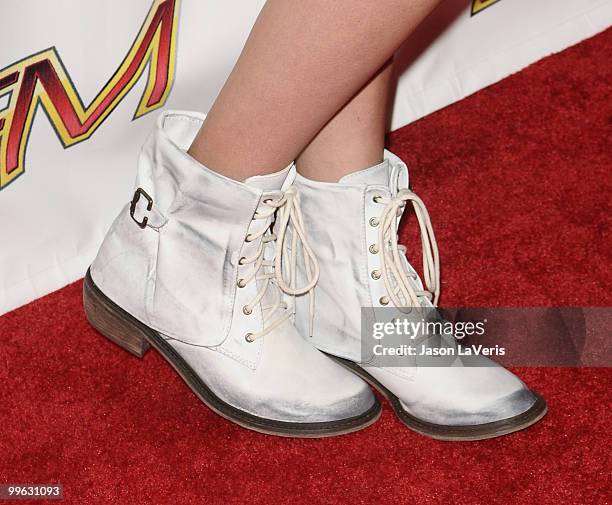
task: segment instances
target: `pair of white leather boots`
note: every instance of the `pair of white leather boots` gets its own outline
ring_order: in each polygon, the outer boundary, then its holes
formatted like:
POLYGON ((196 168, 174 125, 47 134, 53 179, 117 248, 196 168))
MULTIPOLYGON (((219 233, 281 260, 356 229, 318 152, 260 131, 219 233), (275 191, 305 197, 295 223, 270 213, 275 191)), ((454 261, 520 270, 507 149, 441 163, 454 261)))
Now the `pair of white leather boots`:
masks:
POLYGON ((251 177, 243 183, 226 178, 201 165, 186 153, 205 116, 189 112, 164 112, 140 154, 134 198, 117 216, 85 278, 84 305, 88 319, 103 335, 140 357, 151 345, 160 352, 204 403, 227 419, 253 430, 282 436, 323 437, 355 431, 374 423, 382 410, 368 383, 385 395, 402 422, 415 431, 444 440, 474 440, 509 433, 533 424, 546 413, 546 403, 513 374, 489 361, 466 367, 459 360, 448 367, 386 366, 363 357, 361 342, 361 307, 434 306, 440 288, 437 249, 427 212, 421 200, 408 187, 408 168, 399 158, 386 151, 384 163, 346 176, 337 183, 312 182, 297 174, 293 165, 275 174, 251 177), (424 239, 423 244, 425 286, 397 243, 397 224, 407 202, 414 206, 424 239))

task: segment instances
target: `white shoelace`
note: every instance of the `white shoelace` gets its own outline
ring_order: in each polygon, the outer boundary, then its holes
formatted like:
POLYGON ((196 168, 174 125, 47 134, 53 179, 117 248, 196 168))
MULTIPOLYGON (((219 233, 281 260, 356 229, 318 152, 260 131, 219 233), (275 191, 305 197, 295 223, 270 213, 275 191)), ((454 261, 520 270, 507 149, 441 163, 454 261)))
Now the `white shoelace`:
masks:
POLYGON ((406 307, 421 307, 419 297, 425 297, 437 305, 440 289, 439 253, 430 218, 424 203, 415 193, 408 189, 403 189, 397 192, 396 198, 377 197, 376 201, 386 205, 384 210, 379 220, 379 232, 377 248, 380 254, 380 274, 384 282, 386 290, 391 301, 400 310, 406 307), (420 230, 423 258, 423 272, 426 290, 419 289, 416 282, 417 275, 406 268, 400 257, 400 251, 405 257, 406 247, 398 244, 397 220, 407 202, 411 202, 413 206, 420 230))
MULTIPOLYGON (((312 333, 314 318, 314 295, 313 290, 319 278, 319 266, 308 240, 304 229, 303 218, 300 207, 299 195, 295 186, 290 186, 287 190, 270 196, 264 195, 263 202, 266 206, 259 206, 252 220, 266 220, 277 214, 272 224, 253 234, 248 234, 246 239, 247 243, 262 238, 257 251, 252 257, 242 257, 240 261, 241 265, 254 263, 254 268, 250 275, 238 280, 238 287, 244 287, 254 279, 263 283, 254 299, 243 307, 243 312, 248 315, 263 298, 271 284, 275 285, 286 294, 294 296, 310 293, 310 332, 312 333), (298 248, 300 242, 302 247, 305 267, 306 285, 296 288, 298 248), (266 245, 270 242, 276 242, 274 260, 264 260, 266 245), (290 250, 286 240, 287 229, 291 223, 293 231, 290 250), (271 228, 276 228, 278 235, 273 232, 271 228)), ((262 330, 247 334, 246 339, 251 342, 269 333, 292 316, 278 289, 275 288, 273 304, 262 306, 264 317, 262 330)))

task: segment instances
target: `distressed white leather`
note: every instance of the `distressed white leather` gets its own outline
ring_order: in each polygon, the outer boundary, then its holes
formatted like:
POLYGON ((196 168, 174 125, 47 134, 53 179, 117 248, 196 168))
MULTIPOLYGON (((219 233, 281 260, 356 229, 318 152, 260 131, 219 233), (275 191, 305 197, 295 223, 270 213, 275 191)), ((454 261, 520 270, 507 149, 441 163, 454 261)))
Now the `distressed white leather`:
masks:
MULTIPOLYGON (((186 153, 206 116, 197 113, 169 111, 161 115, 139 158, 136 185, 150 195, 153 206, 142 196, 135 204, 134 219, 129 215, 130 204, 124 207, 110 229, 90 270, 93 281, 105 295, 133 316, 162 335, 222 400, 246 412, 270 419, 293 422, 316 422, 333 421, 361 415, 372 407, 375 400, 368 386, 303 340, 289 320, 250 343, 244 336, 262 332, 267 314, 262 307, 281 294, 278 286, 272 279, 263 297, 247 315, 243 308, 256 298, 266 281, 255 280, 239 288, 238 280, 256 272, 257 264, 240 264, 240 258, 256 255, 259 247, 264 247, 266 258, 274 259, 275 242, 262 243, 262 239, 248 241, 246 237, 268 229, 273 218, 255 219, 256 212, 269 212, 269 201, 280 198, 290 188, 295 176, 294 166, 270 175, 253 177, 242 183, 227 178, 198 163, 186 153), (146 216, 148 223, 142 229, 135 221, 142 222, 146 216)), ((272 267, 260 267, 270 273, 272 267)))
MULTIPOLYGON (((532 406, 537 399, 519 378, 485 357, 459 357, 448 367, 412 366, 382 367, 372 355, 361 356, 361 307, 370 308, 367 316, 376 319, 377 307, 382 307, 381 298, 388 296, 383 280, 372 278, 372 272, 380 269, 380 254, 372 253, 368 248, 379 240, 376 220, 380 218, 384 205, 374 202, 375 195, 393 199, 401 189, 408 188, 408 171, 406 166, 395 154, 385 151, 384 163, 347 175, 337 183, 316 182, 297 174, 296 183, 300 192, 305 225, 320 266, 320 277, 316 289, 316 304, 313 335, 310 339, 320 350, 358 363, 397 397, 408 412, 425 421, 445 425, 473 425, 502 420, 522 413, 532 406)), ((303 336, 309 335, 307 314, 308 302, 301 297, 296 298, 296 326, 303 336)), ((401 261, 406 271, 417 274, 404 255, 401 261)), ((414 291, 424 291, 423 282, 418 277, 414 282, 414 291)), ((433 306, 424 296, 419 299, 422 306, 433 306)), ((408 246, 413 255, 421 248, 408 246)))

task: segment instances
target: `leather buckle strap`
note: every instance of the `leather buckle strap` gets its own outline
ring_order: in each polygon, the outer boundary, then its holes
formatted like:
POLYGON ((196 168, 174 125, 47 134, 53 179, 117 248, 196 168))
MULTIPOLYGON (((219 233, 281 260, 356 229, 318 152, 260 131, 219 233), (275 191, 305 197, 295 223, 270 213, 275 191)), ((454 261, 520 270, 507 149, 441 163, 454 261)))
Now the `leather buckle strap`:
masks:
POLYGON ((141 196, 147 200, 147 205, 146 210, 151 211, 153 204, 153 199, 140 187, 136 189, 136 190, 130 204, 130 216, 139 227, 143 229, 147 226, 148 220, 149 219, 146 215, 142 219, 142 221, 138 221, 134 216, 137 204, 141 196))

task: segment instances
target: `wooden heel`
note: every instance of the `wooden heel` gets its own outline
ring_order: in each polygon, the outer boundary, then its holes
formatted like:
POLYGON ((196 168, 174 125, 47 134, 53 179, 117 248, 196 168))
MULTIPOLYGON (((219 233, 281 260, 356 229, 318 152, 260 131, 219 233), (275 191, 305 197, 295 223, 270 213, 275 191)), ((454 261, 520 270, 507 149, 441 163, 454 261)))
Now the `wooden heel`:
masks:
POLYGON ((145 330, 140 323, 125 313, 101 292, 93 282, 88 271, 84 281, 83 294, 83 304, 88 321, 97 331, 110 340, 141 359, 150 346, 145 336, 145 330))

